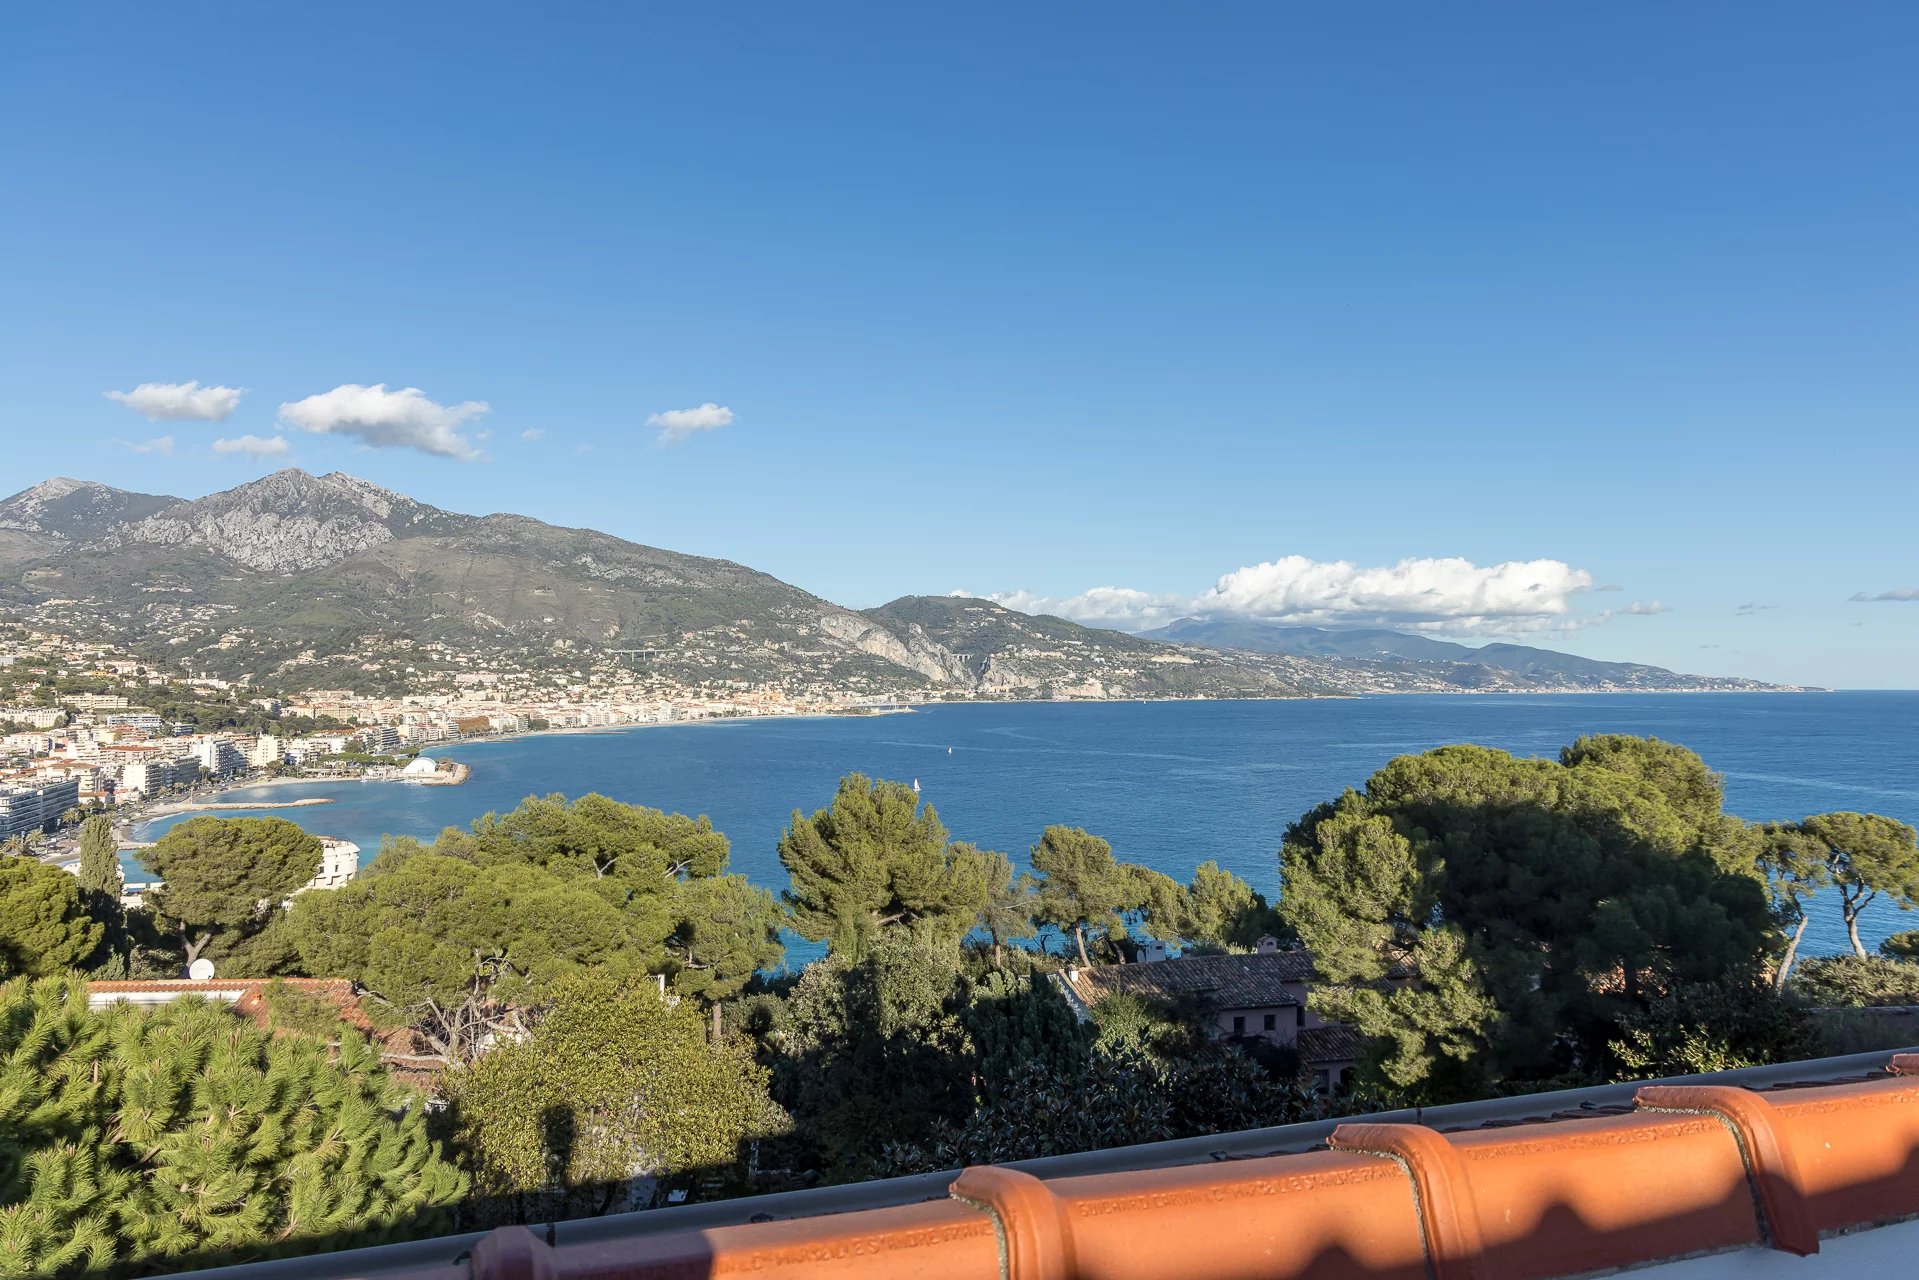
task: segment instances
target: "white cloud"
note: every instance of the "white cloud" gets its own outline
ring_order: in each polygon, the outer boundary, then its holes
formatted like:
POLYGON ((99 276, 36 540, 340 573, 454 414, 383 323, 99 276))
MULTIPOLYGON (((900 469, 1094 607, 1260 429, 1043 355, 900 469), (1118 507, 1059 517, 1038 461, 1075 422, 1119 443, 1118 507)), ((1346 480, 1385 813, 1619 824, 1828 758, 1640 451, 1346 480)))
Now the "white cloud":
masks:
POLYGON ((1905 588, 1897 588, 1873 594, 1860 592, 1851 597, 1851 602, 1919 602, 1919 587, 1909 587, 1905 588))
POLYGON ((1069 597, 1046 597, 1023 591, 989 593, 984 597, 1005 607, 1029 614, 1050 614, 1088 625, 1129 630, 1141 630, 1159 626, 1195 612, 1191 598, 1173 595, 1155 595, 1134 589, 1103 586, 1069 597))
POLYGON ((670 410, 649 414, 645 425, 661 428, 657 443, 664 444, 678 443, 698 433, 730 425, 734 420, 733 410, 709 401, 695 408, 670 410))
POLYGON ((153 454, 170 456, 174 451, 175 439, 170 435, 164 435, 141 441, 118 441, 121 445, 129 451, 136 454, 153 454))
MULTIPOLYGON (((1101 587, 1070 597, 1041 597, 1028 592, 998 592, 986 598, 1025 612, 1046 612, 1093 625, 1134 630, 1149 629, 1183 616, 1230 617, 1298 625, 1379 626, 1452 633, 1510 633, 1569 628, 1583 623, 1573 612, 1573 598, 1594 588, 1592 575, 1558 560, 1539 560, 1480 566, 1461 558, 1409 558, 1388 566, 1362 567, 1346 561, 1322 562, 1291 556, 1229 572, 1197 595, 1155 594, 1129 588, 1101 587)), ((1658 602, 1633 607, 1633 612, 1659 612, 1658 602)))
POLYGON ((134 410, 151 420, 196 420, 218 422, 226 420, 236 409, 245 393, 244 389, 222 386, 201 386, 196 380, 180 383, 141 383, 130 392, 112 391, 103 393, 107 398, 134 410))
POLYGON ((428 398, 417 387, 391 391, 384 385, 343 384, 332 390, 279 406, 280 420, 309 433, 348 435, 374 448, 409 447, 432 455, 471 460, 480 456, 473 442, 460 434, 459 426, 488 412, 488 404, 476 401, 444 406, 428 398))
POLYGON ((1663 614, 1669 611, 1668 607, 1658 600, 1648 602, 1634 601, 1621 612, 1628 616, 1654 616, 1663 614))
POLYGON ((223 438, 213 442, 212 449, 217 454, 239 454, 254 458, 280 457, 286 455, 291 447, 283 436, 262 438, 252 434, 248 434, 235 438, 223 438))
POLYGON ((538 428, 530 428, 520 432, 520 440, 528 442, 536 442, 542 439, 545 434, 545 430, 538 428))

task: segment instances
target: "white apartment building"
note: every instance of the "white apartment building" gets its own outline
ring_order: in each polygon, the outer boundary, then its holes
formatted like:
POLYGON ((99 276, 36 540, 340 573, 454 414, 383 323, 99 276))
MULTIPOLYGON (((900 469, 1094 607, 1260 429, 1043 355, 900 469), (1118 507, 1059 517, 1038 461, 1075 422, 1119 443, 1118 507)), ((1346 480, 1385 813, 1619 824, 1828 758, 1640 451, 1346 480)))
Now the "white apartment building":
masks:
POLYGON ((360 860, 360 847, 353 842, 330 837, 322 837, 322 862, 318 873, 302 890, 335 888, 356 878, 360 860))
POLYGON ((94 712, 126 710, 131 704, 130 700, 124 695, 93 694, 75 694, 66 699, 76 710, 94 712))
POLYGON ((39 832, 51 827, 68 810, 79 806, 79 784, 77 780, 69 779, 32 786, 0 786, 0 839, 39 832))
POLYGON ((400 735, 393 727, 378 725, 364 730, 358 735, 369 754, 390 754, 398 750, 401 745, 400 735))
POLYGON ((58 708, 25 707, 0 708, 0 722, 9 722, 37 729, 57 728, 65 718, 64 712, 58 708))
POLYGON ((119 791, 144 797, 153 795, 173 785, 189 785, 198 779, 201 768, 199 760, 190 756, 171 758, 152 758, 128 763, 121 769, 119 791))
POLYGON ((247 759, 229 739, 221 737, 199 738, 194 744, 192 758, 210 775, 218 777, 232 777, 244 771, 248 766, 247 759))
POLYGON ((263 733, 256 739, 249 754, 249 763, 255 767, 263 768, 285 762, 287 752, 284 740, 277 735, 263 733))

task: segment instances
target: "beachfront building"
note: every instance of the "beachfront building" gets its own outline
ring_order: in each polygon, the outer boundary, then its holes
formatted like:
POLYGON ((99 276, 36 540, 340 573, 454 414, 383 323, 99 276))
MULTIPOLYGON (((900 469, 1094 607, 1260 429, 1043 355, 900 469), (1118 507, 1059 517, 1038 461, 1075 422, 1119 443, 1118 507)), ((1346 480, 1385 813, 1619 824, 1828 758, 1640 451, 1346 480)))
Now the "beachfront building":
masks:
POLYGON ((52 780, 35 786, 0 786, 0 839, 39 833, 51 829, 67 811, 79 805, 79 784, 77 779, 52 780))
POLYGON ((193 747, 193 757, 209 776, 220 778, 230 778, 243 772, 249 767, 247 758, 230 739, 223 737, 206 737, 196 740, 193 747))
POLYGON ((167 757, 156 754, 130 761, 121 767, 119 791, 122 796, 150 797, 174 786, 190 786, 199 779, 201 766, 199 760, 191 756, 167 757))
POLYGON ((438 772, 438 761, 431 757, 419 754, 400 770, 400 776, 405 779, 433 778, 438 772))

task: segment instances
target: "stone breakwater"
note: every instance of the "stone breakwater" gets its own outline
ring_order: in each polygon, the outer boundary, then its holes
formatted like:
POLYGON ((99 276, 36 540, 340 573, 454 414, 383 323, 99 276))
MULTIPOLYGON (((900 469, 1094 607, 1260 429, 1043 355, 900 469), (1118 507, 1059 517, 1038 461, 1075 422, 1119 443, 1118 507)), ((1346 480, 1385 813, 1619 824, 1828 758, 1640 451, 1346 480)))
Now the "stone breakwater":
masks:
POLYGON ((183 802, 155 807, 148 816, 158 816, 177 813, 219 811, 249 811, 269 809, 288 809, 330 804, 336 802, 330 797, 309 797, 290 801, 270 802, 183 802))

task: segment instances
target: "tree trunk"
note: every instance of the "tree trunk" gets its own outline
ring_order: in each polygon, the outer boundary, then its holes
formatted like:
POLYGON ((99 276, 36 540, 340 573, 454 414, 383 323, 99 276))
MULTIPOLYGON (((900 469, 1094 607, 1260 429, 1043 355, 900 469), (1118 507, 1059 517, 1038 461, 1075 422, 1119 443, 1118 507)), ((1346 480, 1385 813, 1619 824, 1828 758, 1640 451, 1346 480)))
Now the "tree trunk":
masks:
POLYGON ((1083 927, 1076 925, 1074 929, 1081 965, 1090 967, 1090 961, 1087 954, 1083 927))
POLYGON ((1800 920, 1790 937, 1774 979, 1775 991, 1781 991, 1785 989, 1804 932, 1810 919, 1802 913, 1800 920))
POLYGON ((1859 934, 1857 919, 1863 910, 1877 895, 1877 889, 1867 891, 1865 885, 1854 886, 1852 892, 1846 892, 1842 886, 1841 906, 1851 943, 1856 955, 1864 958, 1867 954, 1859 934))
POLYGON ((211 938, 210 932, 201 935, 197 941, 188 932, 183 932, 182 936, 186 963, 189 969, 198 957, 200 952, 211 938))
POLYGON ((722 1013, 720 1004, 715 1002, 711 1010, 711 1043, 716 1045, 720 1042, 722 1035, 722 1013))

